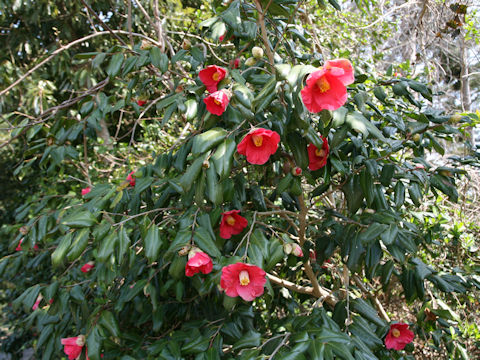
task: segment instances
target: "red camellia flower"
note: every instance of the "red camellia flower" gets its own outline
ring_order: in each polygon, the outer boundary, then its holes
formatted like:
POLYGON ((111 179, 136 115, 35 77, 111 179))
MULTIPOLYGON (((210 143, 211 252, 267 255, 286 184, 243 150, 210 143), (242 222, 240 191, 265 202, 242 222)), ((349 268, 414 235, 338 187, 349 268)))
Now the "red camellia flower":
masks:
POLYGON ((81 267, 81 271, 84 273, 87 273, 92 270, 95 266, 95 262, 94 261, 90 261, 86 263, 81 267))
POLYGON ((130 186, 134 187, 136 183, 136 179, 133 176, 135 172, 136 171, 131 171, 133 172, 130 172, 126 178, 127 182, 128 180, 130 184, 130 186))
POLYGON ((136 102, 138 106, 142 107, 143 106, 148 102, 145 100, 137 100, 136 102))
POLYGON ((248 225, 248 221, 243 217, 239 215, 240 210, 232 210, 222 214, 222 217, 220 225, 220 237, 224 239, 229 239, 232 235, 236 235, 242 232, 244 228, 248 225))
POLYGON ((206 110, 215 115, 222 115, 229 103, 229 98, 226 91, 220 90, 221 91, 216 91, 211 94, 204 99, 204 103, 206 104, 206 110))
POLYGON ((242 140, 238 145, 237 148, 238 153, 245 155, 249 163, 261 165, 267 162, 271 155, 272 155, 277 151, 280 138, 279 134, 277 132, 262 128, 257 128, 250 131, 242 140))
POLYGON ((202 272, 203 274, 207 274, 211 272, 213 268, 213 264, 211 258, 205 253, 201 251, 194 251, 189 254, 189 259, 185 267, 185 275, 190 277, 199 272, 202 272))
POLYGON ((308 148, 309 164, 309 169, 313 171, 321 168, 325 166, 328 158, 329 150, 328 140, 324 137, 322 137, 323 143, 322 148, 318 149, 315 145, 309 144, 308 148))
POLYGON ((224 34, 220 36, 219 36, 218 40, 220 41, 218 42, 223 42, 225 37, 225 34, 224 34))
POLYGON ((407 344, 413 341, 414 333, 408 329, 408 325, 404 323, 398 323, 396 324, 392 324, 388 333, 385 339, 385 345, 387 349, 391 349, 400 350, 404 349, 407 344))
POLYGON ((21 238, 15 250, 18 251, 22 251, 21 245, 23 241, 23 237, 22 240, 21 238))
POLYGON ((302 100, 306 107, 311 112, 319 112, 323 110, 335 110, 344 105, 347 99, 347 91, 346 86, 354 82, 354 76, 352 64, 347 59, 337 59, 335 60, 327 61, 324 66, 309 75, 306 81, 306 86, 301 91, 302 100))
POLYGON ((91 187, 86 187, 85 189, 84 187, 81 191, 81 195, 84 196, 90 192, 91 191, 91 187))
POLYGON ((64 351, 66 355, 67 355, 69 360, 73 360, 79 358, 80 355, 82 351, 82 349, 85 344, 85 337, 84 335, 80 335, 76 337, 65 338, 61 339, 61 344, 64 345, 64 351))
POLYGON ((208 91, 212 93, 217 91, 217 87, 219 82, 225 78, 227 71, 223 68, 215 65, 211 65, 206 68, 200 71, 199 74, 200 79, 206 87, 208 91))
POLYGON ((266 274, 264 270, 254 265, 242 263, 241 262, 223 267, 221 277, 220 285, 225 291, 226 295, 233 297, 239 296, 246 301, 252 301, 257 297, 262 295, 264 291, 264 286, 266 282, 266 274))

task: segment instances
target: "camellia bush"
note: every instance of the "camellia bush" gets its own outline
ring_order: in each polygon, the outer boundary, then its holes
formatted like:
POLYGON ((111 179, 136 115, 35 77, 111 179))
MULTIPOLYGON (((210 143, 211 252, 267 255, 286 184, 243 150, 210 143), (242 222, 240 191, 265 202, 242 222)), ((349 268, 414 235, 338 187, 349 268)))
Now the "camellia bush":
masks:
POLYGON ((453 358, 469 358, 458 327, 461 321, 448 304, 451 295, 467 299, 480 284, 477 278, 465 274, 461 263, 447 271, 430 265, 444 236, 442 227, 431 223, 426 213, 434 211, 436 198, 459 201, 458 182, 464 175, 463 164, 478 162, 474 156, 456 157, 449 167, 431 165, 426 155, 444 152, 445 143, 454 141, 479 120, 477 116, 451 116, 429 106, 434 94, 423 82, 393 75, 392 67, 382 74, 342 49, 331 49, 336 56, 325 58, 309 46, 310 35, 298 18, 304 16, 300 0, 236 1, 215 2, 194 15, 192 23, 180 30, 161 21, 161 14, 172 9, 135 1, 129 11, 137 14, 129 25, 115 22, 117 8, 109 15, 97 15, 94 2, 87 6, 91 21, 101 28, 45 54, 31 74, 53 62, 70 70, 70 80, 36 79, 46 94, 36 104, 14 102, 28 76, 16 76, 17 82, 2 82, 2 110, 10 125, 8 145, 20 159, 13 172, 26 189, 11 215, 14 219, 1 227, 0 275, 11 334, 5 338, 4 350, 16 351, 23 346, 33 346, 39 359, 234 359, 409 359, 419 346, 430 347, 453 358), (146 35, 138 31, 141 15, 152 23, 146 35), (17 106, 28 106, 32 113, 19 112, 17 106))

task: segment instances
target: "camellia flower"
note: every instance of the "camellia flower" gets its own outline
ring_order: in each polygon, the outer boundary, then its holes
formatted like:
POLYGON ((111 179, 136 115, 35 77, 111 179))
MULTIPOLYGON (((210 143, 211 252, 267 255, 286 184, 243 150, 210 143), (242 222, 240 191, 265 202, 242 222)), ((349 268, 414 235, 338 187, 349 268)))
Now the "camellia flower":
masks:
POLYGON ((21 238, 15 250, 18 251, 22 251, 21 245, 23 241, 23 237, 22 240, 21 238))
POLYGON ((298 244, 295 244, 293 245, 292 254, 298 257, 303 257, 303 252, 301 248, 298 244))
POLYGON ((95 262, 94 261, 90 261, 86 263, 81 267, 81 271, 84 273, 87 273, 91 271, 95 266, 95 262))
POLYGON ((87 188, 83 188, 81 191, 81 195, 84 196, 88 194, 91 190, 91 187, 85 187, 87 188))
POLYGON ((323 143, 322 148, 318 149, 315 145, 309 144, 308 148, 309 164, 309 169, 313 171, 321 168, 325 166, 327 162, 327 160, 329 153, 329 149, 328 140, 324 137, 322 137, 323 143))
POLYGON ((222 271, 220 285, 225 291, 226 295, 233 297, 239 296, 246 301, 252 301, 257 297, 262 295, 264 291, 264 286, 266 282, 266 274, 264 270, 254 265, 237 262, 239 263, 229 265, 222 268, 222 271))
POLYGON ((220 90, 221 91, 216 91, 211 94, 204 99, 204 103, 206 104, 206 110, 215 115, 222 115, 229 103, 229 98, 226 91, 220 90))
POLYGON ((140 99, 136 101, 137 105, 141 107, 145 105, 147 101, 145 100, 140 100, 140 99))
POLYGON ((391 349, 400 350, 404 349, 407 344, 413 341, 414 333, 408 329, 408 324, 402 323, 398 323, 396 324, 392 324, 388 333, 385 339, 385 345, 387 349, 391 349))
POLYGON ((79 358, 80 355, 82 351, 82 349, 85 344, 85 337, 84 335, 80 335, 76 337, 65 338, 61 339, 61 344, 64 345, 64 351, 66 355, 67 355, 69 360, 73 360, 79 358))
POLYGON ((242 232, 244 228, 248 225, 248 221, 243 217, 239 215, 240 210, 232 210, 222 214, 222 217, 220 225, 220 237, 224 239, 229 239, 232 235, 236 235, 242 232))
POLYGON ((206 87, 208 91, 212 93, 217 91, 217 87, 219 82, 225 78, 227 71, 223 68, 215 65, 211 65, 204 69, 199 72, 199 77, 202 82, 206 87))
POLYGON ((238 145, 237 148, 238 153, 245 155, 249 163, 261 165, 267 162, 271 155, 272 155, 277 151, 280 138, 279 134, 277 132, 262 128, 257 128, 250 131, 242 140, 238 145))
POLYGON ((136 183, 136 179, 133 176, 135 172, 136 171, 131 171, 133 172, 130 172, 126 178, 127 182, 128 180, 130 184, 130 186, 134 187, 136 183))
POLYGON ((43 298, 42 294, 39 294, 37 297, 37 298, 33 306, 32 305, 32 310, 34 310, 34 312, 37 308, 38 310, 39 305, 43 298))
POLYGON ((207 274, 211 272, 213 268, 213 264, 211 258, 205 253, 201 251, 197 250, 192 250, 189 254, 189 259, 186 264, 185 269, 185 275, 190 277, 199 272, 202 272, 203 274, 207 274))
POLYGON ((352 65, 349 60, 343 59, 337 59, 335 60, 327 61, 324 66, 309 75, 306 81, 306 86, 301 91, 302 100, 306 107, 311 112, 319 112, 323 110, 335 110, 344 105, 347 99, 347 91, 346 86, 354 82, 354 74, 352 65))

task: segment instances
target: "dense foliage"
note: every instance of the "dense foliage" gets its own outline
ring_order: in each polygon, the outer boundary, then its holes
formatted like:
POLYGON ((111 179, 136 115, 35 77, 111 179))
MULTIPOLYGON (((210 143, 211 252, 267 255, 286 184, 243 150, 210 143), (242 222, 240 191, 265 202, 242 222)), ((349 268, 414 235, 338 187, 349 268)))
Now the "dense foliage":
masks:
POLYGON ((17 354, 24 346, 34 346, 39 359, 52 359, 67 355, 103 359, 413 359, 414 348, 408 328, 414 333, 416 346, 427 346, 454 358, 468 358, 466 342, 479 337, 477 326, 469 333, 450 303, 456 297, 467 308, 473 308, 480 284, 478 258, 464 258, 452 267, 434 261, 451 244, 447 232, 458 240, 462 231, 445 227, 441 201, 467 201, 468 194, 458 193, 467 165, 478 166, 478 158, 469 152, 452 158, 449 166, 432 165, 430 153, 444 154, 446 144, 465 136, 467 129, 480 121, 478 114, 452 115, 430 106, 434 95, 427 83, 395 73, 393 66, 379 72, 361 53, 333 47, 327 59, 313 43, 307 11, 312 8, 326 18, 341 7, 335 0, 313 4, 295 0, 207 2, 107 1, 35 1, 0 1, 0 44, 6 51, 0 55, 0 123, 7 134, 0 149, 5 189, 1 195, 0 272, 4 317, 10 328, 2 344, 3 350, 17 354))

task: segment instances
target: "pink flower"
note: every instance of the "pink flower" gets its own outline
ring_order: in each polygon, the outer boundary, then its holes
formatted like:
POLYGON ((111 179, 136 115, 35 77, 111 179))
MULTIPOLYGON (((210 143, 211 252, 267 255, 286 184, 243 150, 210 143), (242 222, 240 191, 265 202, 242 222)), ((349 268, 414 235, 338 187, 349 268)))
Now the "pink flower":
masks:
POLYGON ((223 68, 215 65, 211 65, 206 68, 200 71, 199 74, 200 79, 206 87, 208 91, 212 93, 217 91, 217 87, 219 82, 225 78, 227 71, 223 68))
POLYGON ((237 148, 238 153, 245 155, 249 163, 261 165, 267 162, 271 155, 272 155, 277 151, 280 138, 279 134, 277 132, 262 128, 257 128, 250 131, 242 140, 238 145, 237 148))
POLYGON ((257 297, 262 295, 264 291, 264 286, 266 282, 266 272, 257 266, 238 262, 238 263, 226 266, 222 268, 222 271, 220 285, 225 291, 226 295, 233 297, 239 296, 246 301, 252 301, 257 297))
POLYGON ((21 245, 23 241, 23 237, 22 240, 21 238, 15 250, 18 251, 22 251, 21 245))
POLYGON ((131 171, 133 172, 130 172, 126 178, 127 182, 128 180, 130 184, 130 186, 134 187, 136 183, 136 179, 132 176, 135 174, 135 171, 131 171))
POLYGON ((36 244, 34 244, 33 249, 37 251, 38 249, 39 251, 39 246, 36 244))
POLYGON ((189 259, 185 267, 185 275, 190 277, 199 272, 202 272, 203 274, 207 274, 211 272, 213 268, 213 264, 211 258, 205 253, 201 251, 197 251, 189 253, 189 259))
POLYGON ((94 261, 90 261, 86 263, 81 267, 81 271, 84 273, 87 273, 91 271, 95 266, 95 262, 94 261))
POLYGON ((237 69, 240 65, 240 59, 238 58, 236 58, 230 62, 230 66, 234 69, 237 69))
POLYGON ((220 237, 224 239, 229 239, 232 235, 236 235, 241 233, 246 226, 248 225, 248 221, 243 217, 239 215, 240 210, 232 210, 222 214, 222 217, 220 225, 220 237))
POLYGON ((76 337, 65 338, 61 339, 61 344, 64 345, 64 351, 67 356, 68 354, 68 359, 71 360, 77 359, 80 355, 82 351, 82 349, 85 344, 85 337, 84 335, 80 335, 76 337))
POLYGON ((301 248, 298 244, 294 244, 293 247, 292 254, 298 257, 303 257, 303 252, 301 248))
POLYGON ((414 333, 408 329, 408 325, 404 323, 399 323, 395 324, 392 324, 388 333, 385 339, 385 345, 387 349, 403 350, 408 343, 412 342, 414 337, 414 333))
POLYGON ((136 101, 137 105, 141 107, 145 105, 147 102, 146 100, 140 100, 140 99, 136 101))
POLYGON ((211 94, 204 99, 204 103, 206 104, 206 110, 215 115, 222 115, 229 103, 229 98, 226 91, 220 90, 221 91, 216 91, 211 94))
POLYGON ((335 60, 327 61, 324 66, 309 75, 306 81, 306 86, 301 91, 302 100, 306 107, 311 112, 319 112, 323 110, 335 110, 344 105, 347 99, 347 91, 346 86, 354 82, 354 76, 352 64, 347 59, 337 59, 335 60))
POLYGON ((81 195, 84 196, 90 192, 91 191, 91 187, 86 187, 85 189, 84 187, 81 191, 81 195))
POLYGON ((314 144, 309 144, 308 148, 309 164, 309 169, 313 171, 321 168, 325 166, 327 162, 327 160, 329 153, 329 149, 328 140, 322 136, 323 144, 321 149, 318 149, 314 144))
POLYGON ((34 310, 34 312, 37 308, 38 309, 40 303, 43 298, 43 297, 40 293, 37 297, 37 298, 33 306, 32 305, 32 310, 34 310))

